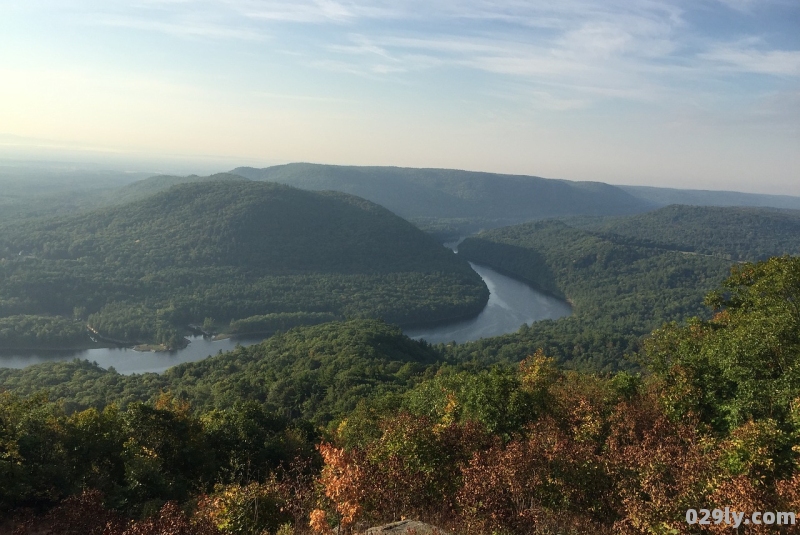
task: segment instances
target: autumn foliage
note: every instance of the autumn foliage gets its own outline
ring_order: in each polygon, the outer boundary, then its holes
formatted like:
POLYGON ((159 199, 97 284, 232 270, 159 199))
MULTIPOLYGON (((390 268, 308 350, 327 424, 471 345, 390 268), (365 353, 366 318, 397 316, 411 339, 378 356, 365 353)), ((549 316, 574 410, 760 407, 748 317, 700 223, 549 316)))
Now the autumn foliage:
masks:
MULTIPOLYGON (((719 293, 708 298, 716 313, 710 319, 667 325, 652 334, 639 358, 646 373, 601 376, 560 369, 540 350, 515 366, 465 370, 442 366, 400 394, 393 392, 366 400, 319 432, 320 440, 302 440, 301 428, 265 412, 256 402, 196 417, 188 405, 165 395, 155 405, 136 404, 121 412, 117 407, 68 415, 42 398, 20 398, 0 393, 0 506, 20 514, 16 534, 156 535, 276 534, 356 534, 371 526, 412 517, 463 535, 564 534, 625 535, 723 533, 732 529, 726 525, 692 526, 685 521, 687 508, 800 513, 800 260, 785 258, 738 267, 719 293)), ((744 533, 775 533, 775 527, 749 525, 744 533)), ((800 533, 800 524, 780 527, 782 533, 800 533)))

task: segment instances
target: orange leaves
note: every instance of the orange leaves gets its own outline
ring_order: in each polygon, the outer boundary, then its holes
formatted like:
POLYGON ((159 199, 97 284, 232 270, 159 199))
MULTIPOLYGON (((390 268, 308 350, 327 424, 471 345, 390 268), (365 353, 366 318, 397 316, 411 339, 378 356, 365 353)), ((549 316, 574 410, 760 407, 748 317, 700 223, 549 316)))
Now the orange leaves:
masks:
MULTIPOLYGON (((331 445, 322 443, 317 447, 325 464, 320 477, 320 482, 324 488, 325 495, 334 503, 336 509, 341 516, 341 527, 347 527, 353 524, 362 511, 361 503, 366 495, 366 482, 363 477, 363 471, 353 455, 349 455, 344 449, 336 448, 331 445)), ((316 519, 321 520, 318 513, 316 519)))
POLYGON ((672 423, 659 408, 658 400, 651 396, 644 396, 632 402, 619 404, 611 420, 611 428, 605 457, 609 471, 615 483, 615 492, 620 499, 618 529, 630 533, 640 533, 656 527, 674 529, 682 533, 686 526, 682 516, 688 508, 696 508, 705 503, 705 495, 708 479, 713 472, 713 462, 704 436, 697 431, 695 422, 672 423))
MULTIPOLYGON (((662 382, 634 383, 634 388, 619 388, 624 382, 557 370, 540 351, 519 365, 519 381, 496 383, 513 390, 505 399, 512 399, 519 391, 537 398, 526 424, 516 427, 513 433, 489 432, 483 420, 468 420, 459 403, 470 398, 457 389, 446 390, 447 399, 435 398, 444 411, 419 411, 433 417, 419 417, 404 412, 386 417, 378 423, 380 434, 348 451, 327 444, 319 447, 326 464, 320 481, 334 506, 326 513, 319 508, 310 519, 320 532, 328 529, 332 509, 341 516, 340 528, 354 528, 359 521, 388 521, 405 516, 432 519, 466 533, 620 533, 631 535, 659 533, 686 534, 692 531, 685 518, 687 509, 730 507, 739 511, 794 511, 800 508, 800 476, 792 476, 800 465, 792 455, 792 445, 799 451, 797 435, 769 419, 749 421, 725 433, 716 432, 690 410, 675 410, 687 397, 700 394, 683 376, 686 369, 664 358, 675 380, 670 390, 662 382)), ((498 430, 510 413, 498 411, 498 430)), ((791 422, 800 420, 793 411, 791 422)))
POLYGON ((327 520, 327 514, 324 510, 318 509, 313 509, 310 514, 310 519, 309 526, 316 532, 325 534, 331 532, 331 530, 327 520))
POLYGON ((476 453, 463 469, 464 483, 458 494, 458 500, 465 522, 471 530, 478 533, 499 530, 508 530, 525 533, 549 526, 561 525, 569 517, 586 526, 593 524, 592 514, 604 512, 591 505, 601 503, 608 488, 608 482, 602 471, 602 467, 591 446, 576 440, 562 429, 553 418, 545 418, 530 426, 526 436, 512 441, 505 445, 497 443, 488 450, 476 453))

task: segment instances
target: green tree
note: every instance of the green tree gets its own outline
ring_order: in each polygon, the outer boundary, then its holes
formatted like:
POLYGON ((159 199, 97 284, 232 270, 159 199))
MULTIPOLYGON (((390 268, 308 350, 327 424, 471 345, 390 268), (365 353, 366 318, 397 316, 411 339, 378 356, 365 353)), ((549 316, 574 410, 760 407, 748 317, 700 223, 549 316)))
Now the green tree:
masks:
POLYGON ((722 286, 707 297, 706 302, 716 313, 710 321, 693 319, 685 326, 670 324, 656 332, 646 343, 645 360, 648 366, 666 381, 667 389, 666 400, 675 413, 695 412, 718 430, 729 430, 749 420, 774 419, 782 426, 789 425, 792 408, 800 399, 800 258, 784 256, 757 263, 737 266, 722 286))

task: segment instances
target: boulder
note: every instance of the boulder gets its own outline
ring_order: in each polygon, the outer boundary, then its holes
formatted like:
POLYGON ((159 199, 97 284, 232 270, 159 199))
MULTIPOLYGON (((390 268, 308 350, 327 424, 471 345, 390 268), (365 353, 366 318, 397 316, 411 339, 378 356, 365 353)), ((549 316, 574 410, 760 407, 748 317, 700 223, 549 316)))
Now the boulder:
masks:
POLYGON ((402 520, 404 521, 395 522, 381 526, 371 528, 364 532, 364 535, 448 535, 448 533, 436 527, 422 522, 411 520, 402 520))

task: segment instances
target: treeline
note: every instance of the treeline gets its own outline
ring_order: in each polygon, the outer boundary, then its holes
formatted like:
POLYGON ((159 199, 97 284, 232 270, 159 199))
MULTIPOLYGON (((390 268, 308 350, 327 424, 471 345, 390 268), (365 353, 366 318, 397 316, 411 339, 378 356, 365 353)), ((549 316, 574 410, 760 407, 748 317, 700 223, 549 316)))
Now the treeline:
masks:
POLYGON ((7 349, 42 348, 54 348, 66 343, 78 346, 87 342, 86 330, 84 322, 70 318, 55 316, 29 315, 14 315, 0 318, 0 347, 7 349))
POLYGON ((112 342, 124 344, 139 344, 145 341, 152 341, 169 349, 174 349, 184 345, 183 338, 175 327, 172 321, 175 311, 174 307, 153 310, 137 303, 114 302, 103 307, 99 312, 89 315, 88 324, 91 329, 112 342))
POLYGON ((634 366, 623 358, 639 351, 642 337, 665 322, 674 321, 690 316, 707 314, 702 305, 703 296, 723 280, 736 260, 756 261, 766 257, 800 253, 800 214, 792 211, 771 209, 671 206, 643 214, 614 218, 580 218, 532 223, 492 230, 467 239, 459 245, 459 254, 472 261, 492 267, 520 279, 549 294, 568 299, 573 306, 573 316, 553 322, 540 322, 522 329, 517 333, 458 347, 453 350, 460 360, 475 359, 484 363, 500 360, 516 361, 539 348, 571 367, 592 370, 612 370, 634 366))
POLYGON ((422 169, 387 167, 361 167, 295 163, 260 169, 240 167, 231 172, 255 180, 268 180, 310 190, 332 190, 346 192, 372 201, 440 236, 462 236, 486 228, 494 228, 523 221, 573 215, 630 214, 649 209, 653 204, 637 198, 617 187, 595 182, 574 182, 529 176, 510 175, 445 169, 422 169))
POLYGON ((232 320, 227 331, 231 334, 264 333, 273 333, 277 331, 285 331, 298 326, 305 325, 312 325, 334 321, 340 319, 329 313, 275 313, 271 314, 253 316, 239 320, 232 320))
POLYGON ((586 220, 581 223, 581 228, 610 235, 616 235, 642 241, 654 246, 719 256, 736 261, 755 261, 786 254, 797 254, 800 250, 800 212, 795 210, 784 210, 763 208, 692 206, 672 205, 658 210, 624 218, 608 218, 596 221, 586 220))
MULTIPOLYGON (((651 334, 639 356, 647 374, 596 375, 561 369, 541 350, 516 365, 478 369, 440 364, 436 349, 411 341, 379 323, 353 322, 304 328, 281 335, 268 356, 237 349, 238 358, 214 357, 210 368, 180 367, 182 379, 192 385, 214 370, 238 373, 257 360, 279 362, 248 368, 252 391, 231 389, 219 374, 214 387, 236 400, 227 409, 190 408, 175 391, 152 402, 66 414, 62 405, 5 393, 0 399, 0 469, 11 483, 0 490, 6 511, 35 503, 47 510, 27 522, 33 532, 47 522, 81 522, 82 533, 123 533, 124 526, 138 526, 138 533, 156 533, 171 522, 186 534, 349 533, 404 517, 420 518, 460 534, 606 533, 625 534, 728 532, 732 526, 722 523, 701 526, 687 523, 687 509, 777 512, 796 512, 800 506, 800 426, 796 401, 800 396, 800 258, 785 257, 737 267, 720 288, 708 296, 712 317, 664 326, 651 334), (387 380, 367 386, 353 406, 340 405, 317 414, 319 435, 305 422, 304 414, 281 414, 253 395, 275 370, 292 366, 291 346, 305 359, 291 373, 301 378, 320 369, 312 384, 324 384, 331 397, 357 389, 370 365, 389 374, 387 380)), ((747 525, 748 533, 786 532, 795 532, 789 517, 765 516, 773 524, 747 525)), ((293 408, 299 400, 290 396, 284 400, 293 408)))
POLYGON ((477 314, 488 299, 488 290, 464 260, 444 249, 434 239, 377 205, 343 194, 306 192, 280 185, 231 180, 180 185, 149 198, 117 207, 78 215, 3 226, 0 236, 0 318, 24 315, 71 316, 75 308, 83 309, 91 327, 107 338, 161 343, 173 348, 189 323, 202 323, 208 317, 217 319, 216 330, 223 331, 234 321, 272 314, 323 314, 341 318, 373 317, 400 324, 433 322, 477 314))

